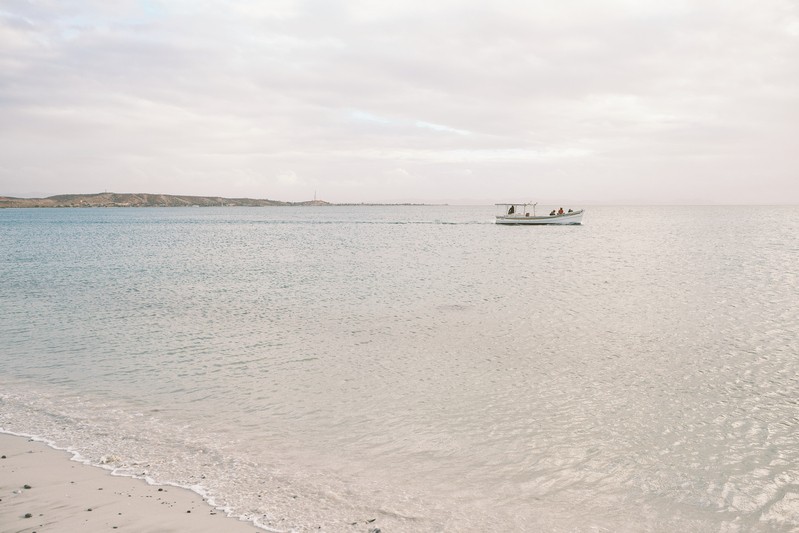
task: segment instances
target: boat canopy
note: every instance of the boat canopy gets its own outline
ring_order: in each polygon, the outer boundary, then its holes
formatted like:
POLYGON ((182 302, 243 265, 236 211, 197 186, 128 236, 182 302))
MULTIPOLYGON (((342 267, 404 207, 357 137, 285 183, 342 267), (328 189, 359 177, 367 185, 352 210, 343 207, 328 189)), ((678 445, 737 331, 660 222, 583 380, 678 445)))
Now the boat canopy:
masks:
POLYGON ((529 214, 528 206, 532 208, 531 210, 533 215, 535 215, 535 208, 538 202, 517 202, 513 203, 498 203, 494 205, 498 207, 502 207, 503 214, 510 215, 522 215, 529 214))

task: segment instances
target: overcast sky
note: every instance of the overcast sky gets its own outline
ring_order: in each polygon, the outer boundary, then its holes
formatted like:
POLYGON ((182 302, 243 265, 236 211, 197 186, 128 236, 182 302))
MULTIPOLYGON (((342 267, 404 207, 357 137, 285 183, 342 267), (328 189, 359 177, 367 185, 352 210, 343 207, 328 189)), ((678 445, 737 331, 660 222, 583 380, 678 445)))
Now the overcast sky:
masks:
POLYGON ((334 202, 444 201, 470 203, 533 199, 558 203, 799 203, 799 3, 795 0, 584 0, 538 1, 406 0, 398 1, 274 0, 252 1, 189 0, 0 0, 0 194, 123 192, 240 196, 296 201, 318 198, 334 202))

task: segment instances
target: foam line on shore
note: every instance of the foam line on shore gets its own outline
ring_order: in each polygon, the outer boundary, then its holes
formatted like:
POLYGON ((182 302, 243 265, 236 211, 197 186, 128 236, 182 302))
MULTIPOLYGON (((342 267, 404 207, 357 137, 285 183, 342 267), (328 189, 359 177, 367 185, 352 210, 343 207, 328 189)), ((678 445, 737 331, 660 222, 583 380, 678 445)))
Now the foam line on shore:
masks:
POLYGON ((42 532, 70 530, 92 532, 120 528, 138 531, 180 532, 185 531, 208 533, 224 530, 228 533, 237 533, 265 531, 280 532, 231 515, 229 509, 218 507, 207 496, 203 487, 185 487, 168 483, 156 483, 152 478, 115 474, 110 466, 93 464, 72 450, 62 448, 42 438, 0 429, 0 488, 0 532, 33 530, 42 532))

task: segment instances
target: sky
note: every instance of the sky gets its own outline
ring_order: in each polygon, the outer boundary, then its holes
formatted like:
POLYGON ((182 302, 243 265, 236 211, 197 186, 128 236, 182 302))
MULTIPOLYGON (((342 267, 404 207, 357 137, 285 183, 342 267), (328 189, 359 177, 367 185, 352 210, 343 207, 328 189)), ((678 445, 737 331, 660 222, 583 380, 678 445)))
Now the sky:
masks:
POLYGON ((292 202, 317 198, 333 202, 439 202, 471 204, 529 200, 592 204, 799 204, 799 3, 795 0, 563 0, 559 1, 345 0, 0 0, 0 195, 34 196, 111 191, 263 198, 292 202))

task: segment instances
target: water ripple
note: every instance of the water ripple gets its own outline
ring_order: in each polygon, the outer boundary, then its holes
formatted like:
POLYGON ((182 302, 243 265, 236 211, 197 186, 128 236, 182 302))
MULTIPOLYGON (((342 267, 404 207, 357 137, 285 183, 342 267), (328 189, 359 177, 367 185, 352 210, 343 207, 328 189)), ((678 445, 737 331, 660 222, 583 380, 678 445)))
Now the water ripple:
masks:
POLYGON ((358 207, 348 208, 43 210, 0 210, 0 275, 4 281, 0 319, 0 428, 45 437, 97 463, 112 456, 119 471, 186 485, 199 484, 237 513, 264 524, 290 524, 296 531, 349 531, 351 522, 374 516, 385 531, 607 530, 618 531, 791 531, 799 528, 799 301, 798 208, 592 208, 583 228, 506 228, 492 225, 490 211, 478 207, 358 207))

